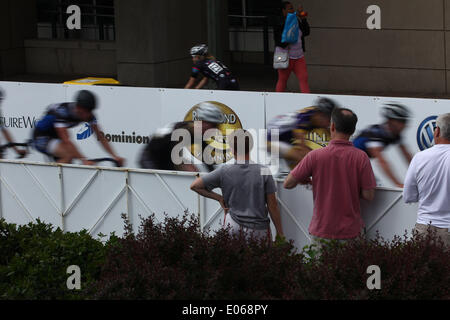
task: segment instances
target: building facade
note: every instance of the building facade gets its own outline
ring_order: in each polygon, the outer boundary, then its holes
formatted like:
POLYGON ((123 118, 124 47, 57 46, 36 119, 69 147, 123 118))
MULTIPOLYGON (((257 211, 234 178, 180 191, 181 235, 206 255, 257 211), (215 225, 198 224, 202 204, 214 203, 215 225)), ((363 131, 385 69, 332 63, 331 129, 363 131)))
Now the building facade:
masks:
MULTIPOLYGON (((182 87, 189 75, 191 60, 188 50, 194 44, 207 42, 213 54, 230 64, 239 77, 240 66, 250 65, 276 80, 276 74, 270 67, 273 49, 272 23, 280 12, 281 0, 188 0, 2 0, 0 4, 0 78, 4 80, 15 79, 20 75, 53 76, 69 80, 76 76, 105 76, 117 78, 122 84, 133 86, 182 87), (81 8, 81 30, 70 30, 65 26, 70 15, 65 10, 74 4, 81 8)), ((340 93, 387 94, 445 96, 450 93, 450 41, 450 0, 379 0, 375 2, 367 0, 301 0, 311 26, 311 35, 306 38, 306 55, 310 86, 313 92, 340 93), (381 30, 368 30, 367 22, 371 15, 366 11, 373 4, 380 8, 381 30)), ((252 88, 258 88, 259 73, 253 78, 251 73, 245 75, 246 80, 255 82, 252 88)), ((298 92, 297 81, 290 79, 289 90, 298 92)), ((295 7, 301 2, 292 0, 295 7)), ((272 90, 266 86, 260 90, 272 90)))

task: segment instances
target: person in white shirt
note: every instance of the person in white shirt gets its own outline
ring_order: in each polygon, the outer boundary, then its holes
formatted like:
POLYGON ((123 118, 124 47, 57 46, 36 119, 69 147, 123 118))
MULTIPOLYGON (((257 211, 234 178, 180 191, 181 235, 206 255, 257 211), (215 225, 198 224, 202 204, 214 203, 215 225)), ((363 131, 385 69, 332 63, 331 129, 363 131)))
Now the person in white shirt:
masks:
POLYGON ((450 112, 437 117, 437 125, 434 132, 434 137, 435 145, 431 148, 416 154, 411 162, 405 179, 404 186, 403 196, 405 203, 419 202, 418 216, 415 227, 416 234, 425 234, 430 230, 442 239, 446 245, 450 246, 450 234, 449 230, 450 226, 450 112))

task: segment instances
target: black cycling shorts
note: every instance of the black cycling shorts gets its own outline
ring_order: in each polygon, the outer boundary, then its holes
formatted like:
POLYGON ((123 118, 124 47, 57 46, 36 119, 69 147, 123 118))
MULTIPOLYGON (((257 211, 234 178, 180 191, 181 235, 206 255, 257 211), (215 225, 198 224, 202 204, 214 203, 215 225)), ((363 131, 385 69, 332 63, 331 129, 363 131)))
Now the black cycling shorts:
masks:
POLYGON ((236 91, 240 90, 239 84, 235 78, 230 78, 232 79, 227 79, 219 80, 217 83, 218 89, 221 90, 236 90, 236 91))

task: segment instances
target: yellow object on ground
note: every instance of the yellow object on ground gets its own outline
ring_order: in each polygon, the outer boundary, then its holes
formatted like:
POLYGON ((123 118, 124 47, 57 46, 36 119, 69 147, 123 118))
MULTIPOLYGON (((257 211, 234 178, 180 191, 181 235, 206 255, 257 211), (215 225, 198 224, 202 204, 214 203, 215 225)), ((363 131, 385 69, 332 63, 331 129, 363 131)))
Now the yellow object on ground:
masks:
POLYGON ((112 78, 102 78, 92 77, 89 77, 85 78, 75 80, 72 80, 64 82, 64 84, 81 85, 108 85, 108 84, 112 85, 116 85, 120 84, 120 82, 112 78))

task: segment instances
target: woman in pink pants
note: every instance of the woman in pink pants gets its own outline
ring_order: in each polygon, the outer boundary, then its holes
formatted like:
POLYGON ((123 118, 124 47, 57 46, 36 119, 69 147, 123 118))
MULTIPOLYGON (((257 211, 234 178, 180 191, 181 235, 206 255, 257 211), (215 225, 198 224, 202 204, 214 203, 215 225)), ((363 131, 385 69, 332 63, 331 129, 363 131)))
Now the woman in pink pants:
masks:
MULTIPOLYGON (((284 23, 275 28, 274 31, 275 42, 276 46, 288 51, 289 59, 289 67, 286 69, 278 69, 278 81, 276 87, 276 92, 284 92, 286 89, 287 82, 291 73, 294 72, 299 82, 299 86, 302 93, 310 93, 306 63, 304 54, 305 50, 305 46, 304 37, 309 35, 310 31, 309 25, 303 12, 302 6, 300 5, 297 12, 299 23, 299 37, 297 43, 285 43, 281 42, 283 29, 284 29, 284 23)), ((295 13, 294 8, 290 2, 283 2, 283 8, 282 10, 285 22, 288 13, 295 13)))

